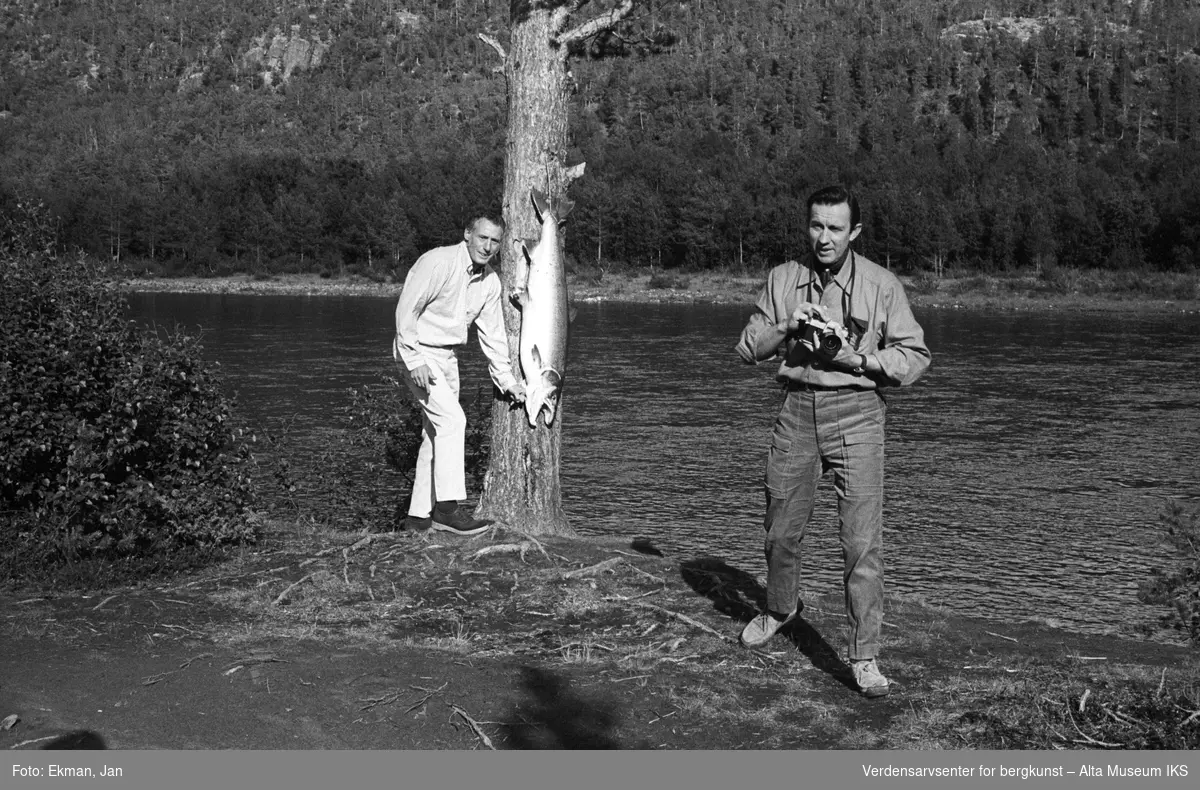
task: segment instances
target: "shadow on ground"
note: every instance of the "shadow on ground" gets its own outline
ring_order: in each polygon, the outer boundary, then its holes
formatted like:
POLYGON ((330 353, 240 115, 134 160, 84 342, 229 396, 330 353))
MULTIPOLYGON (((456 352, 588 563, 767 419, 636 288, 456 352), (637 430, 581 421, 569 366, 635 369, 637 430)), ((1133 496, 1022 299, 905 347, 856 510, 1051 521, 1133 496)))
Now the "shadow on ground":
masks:
POLYGON ((79 730, 55 738, 40 748, 44 750, 103 750, 107 748, 105 741, 100 735, 89 730, 79 730))
POLYGON ((511 717, 518 722, 503 725, 509 749, 618 749, 624 746, 611 734, 618 724, 617 707, 611 702, 582 697, 571 689, 569 680, 546 669, 525 666, 520 669, 520 685, 527 698, 517 703, 511 717))
MULTIPOLYGON (((716 557, 702 557, 682 562, 680 568, 682 579, 695 591, 712 601, 714 609, 734 620, 739 628, 766 608, 767 592, 754 576, 716 557)), ((848 667, 819 631, 801 615, 795 620, 780 630, 779 635, 788 641, 818 669, 853 691, 858 691, 848 667)))

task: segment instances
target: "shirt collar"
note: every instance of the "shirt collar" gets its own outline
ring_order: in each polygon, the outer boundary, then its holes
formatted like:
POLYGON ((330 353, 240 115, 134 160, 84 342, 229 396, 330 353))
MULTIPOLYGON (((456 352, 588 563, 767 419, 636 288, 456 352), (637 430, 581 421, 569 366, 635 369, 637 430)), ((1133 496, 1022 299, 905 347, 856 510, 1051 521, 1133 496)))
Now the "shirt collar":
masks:
MULTIPOLYGON (((797 288, 810 286, 822 289, 820 277, 811 255, 803 267, 803 272, 797 282, 797 288)), ((845 291, 849 288, 851 274, 853 270, 853 257, 855 253, 851 250, 834 276, 832 282, 845 291)))

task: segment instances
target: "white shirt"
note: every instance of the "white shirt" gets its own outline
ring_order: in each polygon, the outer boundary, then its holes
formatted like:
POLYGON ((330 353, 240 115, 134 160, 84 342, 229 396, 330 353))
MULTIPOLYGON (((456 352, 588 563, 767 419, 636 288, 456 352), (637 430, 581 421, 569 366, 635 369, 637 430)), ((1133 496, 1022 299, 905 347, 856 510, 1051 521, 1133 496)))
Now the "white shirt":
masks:
POLYGON ((516 381, 512 371, 507 334, 500 302, 501 287, 499 277, 491 266, 474 267, 465 242, 434 249, 421 256, 408 273, 396 307, 396 336, 393 349, 394 358, 411 371, 427 363, 420 346, 445 348, 465 345, 470 324, 476 324, 480 345, 489 362, 489 375, 502 391, 510 391, 516 381))

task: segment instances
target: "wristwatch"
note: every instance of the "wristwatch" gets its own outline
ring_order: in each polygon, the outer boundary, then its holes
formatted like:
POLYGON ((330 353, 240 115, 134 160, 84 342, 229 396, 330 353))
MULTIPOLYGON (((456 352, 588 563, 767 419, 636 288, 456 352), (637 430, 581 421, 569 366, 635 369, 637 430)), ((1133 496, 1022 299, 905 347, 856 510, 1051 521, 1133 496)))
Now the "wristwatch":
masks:
POLYGON ((855 374, 862 374, 866 372, 867 359, 866 355, 860 355, 861 359, 861 363, 855 367, 851 368, 851 372, 855 374))

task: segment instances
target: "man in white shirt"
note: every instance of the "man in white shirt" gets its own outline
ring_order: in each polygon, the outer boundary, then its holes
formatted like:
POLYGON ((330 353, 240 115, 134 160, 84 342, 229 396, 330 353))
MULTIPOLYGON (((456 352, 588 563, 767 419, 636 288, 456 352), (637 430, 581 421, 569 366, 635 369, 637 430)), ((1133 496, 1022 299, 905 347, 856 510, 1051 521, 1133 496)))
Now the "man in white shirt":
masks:
POLYGON ((524 384, 513 374, 500 300, 501 286, 498 275, 489 264, 499 250, 504 230, 503 221, 479 216, 466 227, 463 243, 429 250, 410 269, 395 310, 396 330, 393 352, 407 384, 423 410, 423 436, 405 528, 415 530, 436 529, 462 535, 475 535, 488 529, 492 522, 473 518, 458 503, 466 497, 464 457, 466 418, 458 400, 459 382, 456 350, 466 343, 469 324, 475 324, 494 385, 518 403, 525 401, 524 384))

